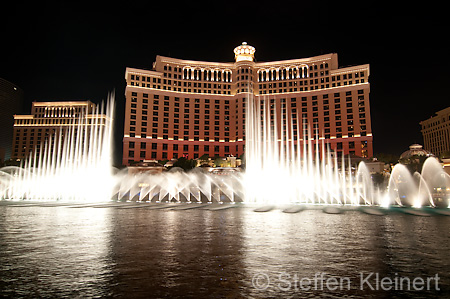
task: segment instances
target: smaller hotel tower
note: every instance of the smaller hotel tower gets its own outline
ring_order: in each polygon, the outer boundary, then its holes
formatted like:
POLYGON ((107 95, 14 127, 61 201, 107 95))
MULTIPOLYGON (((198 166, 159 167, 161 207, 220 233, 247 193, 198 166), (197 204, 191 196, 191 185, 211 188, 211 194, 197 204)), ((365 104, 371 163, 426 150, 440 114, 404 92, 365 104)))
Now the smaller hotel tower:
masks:
MULTIPOLYGON (((254 62, 255 48, 244 42, 234 49, 235 61, 226 63, 185 60, 160 56, 156 57, 152 70, 127 68, 125 73, 126 87, 125 93, 126 99, 123 145, 123 165, 129 165, 135 162, 146 160, 163 160, 181 157, 198 158, 205 154, 210 157, 239 156, 245 152, 245 128, 246 104, 249 98, 284 104, 288 111, 275 111, 278 118, 283 113, 289 113, 293 119, 302 120, 298 123, 308 124, 313 132, 318 132, 320 141, 324 140, 332 150, 340 154, 351 154, 363 157, 372 157, 372 136, 369 99, 370 88, 369 79, 369 64, 339 68, 337 53, 297 59, 267 62, 254 62)), ((303 141, 303 136, 292 136, 298 138, 303 141)))
MULTIPOLYGON (((97 105, 89 101, 60 101, 58 102, 32 102, 31 114, 27 115, 14 115, 13 140, 13 144, 12 159, 19 161, 27 158, 35 153, 38 157, 45 147, 53 148, 60 133, 64 135, 65 129, 74 130, 74 134, 77 135, 78 126, 82 126, 88 135, 94 127, 106 124, 107 116, 96 112, 97 105)), ((83 139, 78 142, 82 143, 83 139)))

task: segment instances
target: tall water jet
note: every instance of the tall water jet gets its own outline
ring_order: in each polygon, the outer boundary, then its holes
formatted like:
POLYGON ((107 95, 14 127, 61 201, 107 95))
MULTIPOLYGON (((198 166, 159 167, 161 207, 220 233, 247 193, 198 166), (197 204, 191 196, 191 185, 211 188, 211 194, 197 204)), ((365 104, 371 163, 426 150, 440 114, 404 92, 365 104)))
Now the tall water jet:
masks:
POLYGON ((364 162, 360 162, 358 168, 356 177, 357 181, 356 183, 358 192, 358 198, 360 198, 365 202, 363 203, 371 205, 375 204, 375 196, 373 188, 372 179, 368 169, 364 162))
POLYGON ((338 164, 338 156, 329 150, 324 137, 315 129, 313 133, 310 125, 298 119, 296 114, 290 114, 284 102, 263 97, 254 98, 252 94, 248 92, 247 97, 246 124, 246 171, 245 175, 246 201, 262 203, 279 203, 348 204, 360 204, 360 198, 364 199, 363 204, 370 204, 374 202, 371 181, 367 171, 363 169, 358 174, 361 180, 354 179, 350 168, 346 171, 345 158, 341 157, 342 161, 338 164))

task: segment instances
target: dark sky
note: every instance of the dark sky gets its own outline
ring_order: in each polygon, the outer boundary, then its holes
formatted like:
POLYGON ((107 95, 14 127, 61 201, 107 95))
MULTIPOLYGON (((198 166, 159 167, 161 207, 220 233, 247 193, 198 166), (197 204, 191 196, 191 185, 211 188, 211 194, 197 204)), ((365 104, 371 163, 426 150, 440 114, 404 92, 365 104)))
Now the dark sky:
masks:
POLYGON ((91 2, 41 2, 28 5, 18 1, 2 7, 0 76, 19 85, 25 92, 24 112, 29 112, 31 101, 64 100, 90 100, 97 103, 106 98, 109 91, 116 90, 117 112, 116 148, 121 152, 121 137, 123 132, 124 74, 126 66, 150 69, 157 54, 184 59, 233 62, 233 48, 245 40, 256 48, 256 61, 268 61, 300 58, 337 52, 340 66, 370 63, 371 92, 370 99, 375 152, 399 154, 415 142, 423 143, 418 122, 427 119, 437 111, 450 105, 447 87, 449 83, 449 25, 444 1, 442 6, 411 2, 407 5, 362 1, 351 4, 343 1, 324 2, 314 1, 211 1, 203 2, 153 1, 95 4, 91 2))

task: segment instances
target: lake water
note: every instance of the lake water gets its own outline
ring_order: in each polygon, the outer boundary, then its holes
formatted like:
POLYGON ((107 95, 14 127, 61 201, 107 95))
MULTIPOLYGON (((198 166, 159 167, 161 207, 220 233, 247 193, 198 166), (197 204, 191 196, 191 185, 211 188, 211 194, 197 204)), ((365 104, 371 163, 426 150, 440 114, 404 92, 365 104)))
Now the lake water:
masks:
POLYGON ((44 206, 13 206, 2 203, 0 207, 0 297, 124 297, 141 298, 184 297, 197 298, 362 297, 450 297, 450 217, 442 216, 423 217, 401 214, 374 216, 352 211, 337 215, 323 213, 319 210, 307 210, 297 214, 288 214, 275 210, 265 213, 255 213, 249 208, 239 208, 217 211, 195 209, 182 211, 172 210, 153 210, 145 208, 44 206))

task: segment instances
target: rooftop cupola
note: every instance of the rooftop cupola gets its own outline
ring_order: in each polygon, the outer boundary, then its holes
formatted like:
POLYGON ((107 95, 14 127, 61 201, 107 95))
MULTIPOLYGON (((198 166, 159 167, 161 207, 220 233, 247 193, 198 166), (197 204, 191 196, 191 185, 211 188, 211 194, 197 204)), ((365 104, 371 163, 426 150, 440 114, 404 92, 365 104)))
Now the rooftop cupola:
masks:
POLYGON ((247 42, 242 42, 242 44, 234 49, 235 56, 235 60, 236 62, 243 61, 253 61, 254 59, 255 48, 247 44, 247 42))

